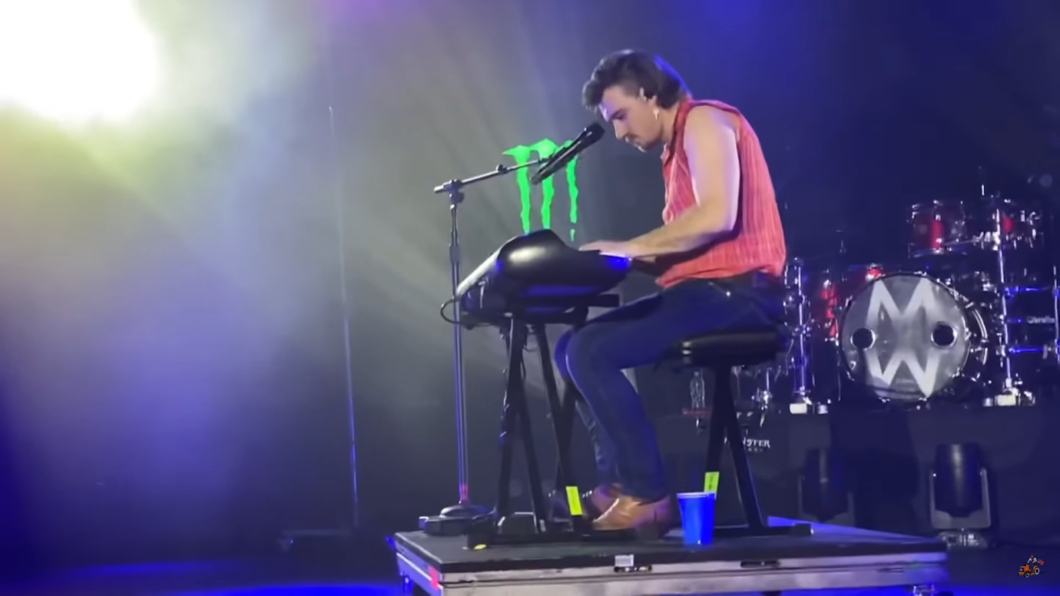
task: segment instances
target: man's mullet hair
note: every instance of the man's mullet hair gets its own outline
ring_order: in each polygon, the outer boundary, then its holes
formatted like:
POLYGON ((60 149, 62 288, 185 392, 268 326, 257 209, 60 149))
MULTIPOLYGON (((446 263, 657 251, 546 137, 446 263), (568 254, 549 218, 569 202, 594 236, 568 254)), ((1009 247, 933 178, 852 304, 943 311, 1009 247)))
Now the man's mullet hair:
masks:
POLYGON ((603 92, 607 89, 618 85, 632 95, 638 95, 642 89, 646 98, 655 98, 659 106, 664 109, 672 107, 688 94, 687 87, 678 73, 667 63, 657 56, 640 50, 623 50, 604 57, 594 69, 590 78, 583 86, 583 104, 591 111, 596 111, 602 101, 603 92))

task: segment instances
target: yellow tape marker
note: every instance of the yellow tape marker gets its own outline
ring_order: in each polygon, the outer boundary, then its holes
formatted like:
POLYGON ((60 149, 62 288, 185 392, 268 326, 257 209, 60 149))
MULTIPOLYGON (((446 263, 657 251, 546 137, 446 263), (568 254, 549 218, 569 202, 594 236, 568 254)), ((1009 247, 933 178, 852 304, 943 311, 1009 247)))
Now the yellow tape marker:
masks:
POLYGON ((479 551, 483 550, 487 548, 487 545, 483 544, 480 544, 473 547, 474 552, 475 551, 479 551))
POLYGON ((719 479, 719 472, 706 472, 704 480, 704 492, 706 493, 717 494, 719 479))
POLYGON ((583 511, 580 494, 577 486, 567 486, 565 490, 568 502, 569 511, 572 516, 579 516, 583 515, 583 511))

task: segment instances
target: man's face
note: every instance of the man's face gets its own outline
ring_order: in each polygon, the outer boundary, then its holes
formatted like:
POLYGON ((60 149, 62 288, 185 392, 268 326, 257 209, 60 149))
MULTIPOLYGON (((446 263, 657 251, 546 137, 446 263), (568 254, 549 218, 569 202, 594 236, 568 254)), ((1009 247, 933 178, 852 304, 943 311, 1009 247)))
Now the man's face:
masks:
POLYGON ((646 151, 657 145, 662 140, 662 126, 655 114, 656 105, 654 99, 645 99, 642 94, 631 94, 627 88, 617 84, 604 91, 599 109, 603 118, 612 123, 617 138, 630 144, 642 151, 646 151))

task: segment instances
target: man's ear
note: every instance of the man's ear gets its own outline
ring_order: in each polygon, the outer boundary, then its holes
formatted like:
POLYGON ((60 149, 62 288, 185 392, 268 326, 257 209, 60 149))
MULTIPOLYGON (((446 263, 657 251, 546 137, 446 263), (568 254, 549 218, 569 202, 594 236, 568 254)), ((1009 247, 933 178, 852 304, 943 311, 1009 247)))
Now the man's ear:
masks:
POLYGON ((641 88, 637 97, 642 101, 648 104, 653 108, 658 108, 657 100, 654 96, 652 97, 648 97, 645 92, 643 88, 641 88))

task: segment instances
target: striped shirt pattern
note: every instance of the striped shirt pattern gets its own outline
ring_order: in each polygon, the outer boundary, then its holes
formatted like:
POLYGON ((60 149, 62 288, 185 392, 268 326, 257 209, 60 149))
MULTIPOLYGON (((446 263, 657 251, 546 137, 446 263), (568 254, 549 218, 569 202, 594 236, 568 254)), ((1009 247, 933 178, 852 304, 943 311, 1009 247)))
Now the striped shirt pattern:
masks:
POLYGON ((739 122, 737 146, 741 173, 739 204, 736 225, 733 235, 690 253, 660 257, 657 261, 665 270, 656 283, 665 288, 691 278, 726 278, 752 272, 760 272, 777 277, 782 276, 786 259, 786 246, 770 174, 757 136, 744 116, 733 107, 718 101, 686 99, 680 104, 674 126, 674 137, 664 150, 662 157, 665 183, 665 205, 662 216, 666 225, 696 204, 691 173, 684 145, 684 129, 688 114, 695 106, 708 105, 735 115, 739 122))

